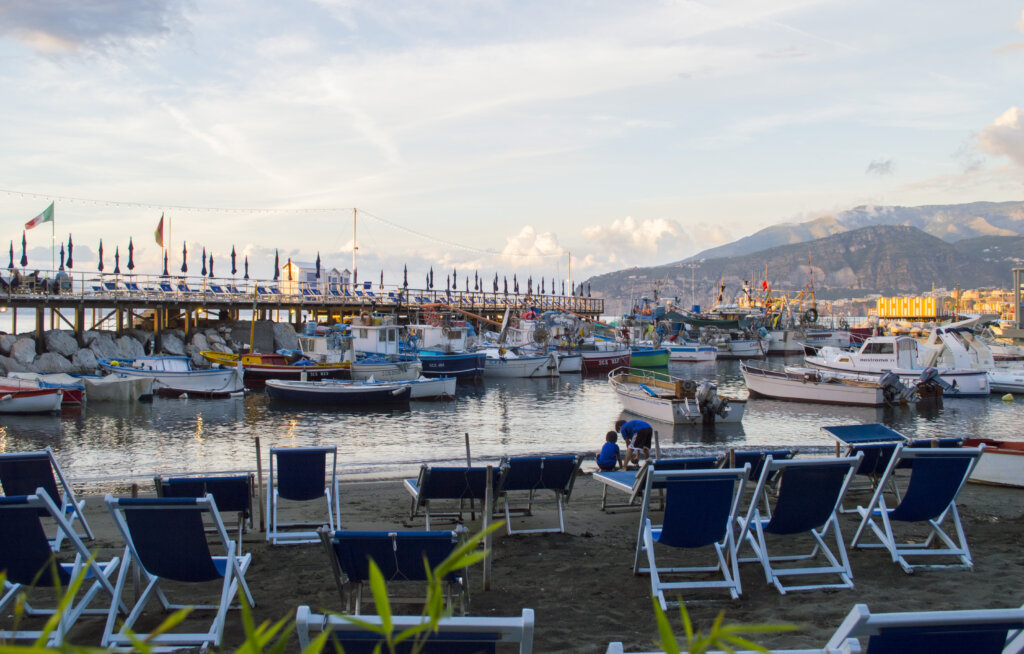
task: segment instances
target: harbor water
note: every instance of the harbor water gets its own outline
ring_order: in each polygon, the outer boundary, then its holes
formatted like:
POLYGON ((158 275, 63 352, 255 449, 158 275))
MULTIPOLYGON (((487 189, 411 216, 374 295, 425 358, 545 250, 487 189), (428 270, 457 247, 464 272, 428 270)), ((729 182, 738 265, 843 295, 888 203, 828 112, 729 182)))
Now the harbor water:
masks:
MULTIPOLYGON (((564 375, 553 379, 498 379, 460 386, 455 400, 444 402, 412 402, 408 408, 349 410, 273 402, 261 391, 226 400, 156 398, 151 404, 92 403, 58 416, 0 415, 0 452, 18 452, 53 447, 67 476, 90 493, 124 488, 134 482, 147 491, 155 474, 256 469, 256 439, 262 446, 264 472, 270 445, 338 445, 338 468, 343 479, 394 478, 414 475, 421 464, 465 464, 467 435, 473 465, 497 464, 502 456, 557 453, 587 453, 586 469, 593 468, 592 454, 602 446, 604 435, 624 413, 605 376, 564 375)), ((989 398, 945 399, 942 406, 864 408, 750 399, 741 425, 677 426, 653 423, 663 455, 719 453, 731 448, 783 446, 808 454, 834 452, 834 441, 819 428, 828 425, 881 422, 912 438, 951 436, 1023 440, 1024 404, 989 398)), ((738 361, 671 364, 669 371, 676 376, 717 382, 720 395, 747 397, 738 361)), ((801 357, 769 359, 769 368, 800 363, 801 357)))

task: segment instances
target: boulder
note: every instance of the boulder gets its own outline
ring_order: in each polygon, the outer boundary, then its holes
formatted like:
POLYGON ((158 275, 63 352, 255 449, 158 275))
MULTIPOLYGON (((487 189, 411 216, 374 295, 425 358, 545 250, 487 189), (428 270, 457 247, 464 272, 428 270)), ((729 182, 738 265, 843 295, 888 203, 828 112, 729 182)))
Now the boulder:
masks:
POLYGON ((96 371, 98 365, 97 358, 93 351, 88 348, 83 348, 75 353, 71 360, 73 366, 79 371, 86 374, 90 374, 96 371))
POLYGON ((191 341, 191 345, 195 350, 197 352, 210 349, 210 345, 206 335, 201 332, 195 332, 192 336, 191 341))
POLYGON ((39 356, 33 364, 33 368, 40 373, 70 373, 75 371, 75 366, 65 357, 55 352, 47 352, 39 356))
POLYGON ((36 358, 36 345, 33 339, 26 337, 19 337, 10 350, 10 356, 24 366, 30 366, 36 358))
POLYGON ((0 373, 6 375, 11 372, 25 372, 30 371, 28 367, 9 357, 0 355, 0 373))
POLYGON ((181 337, 174 333, 177 330, 168 330, 161 335, 163 353, 167 354, 180 356, 185 354, 185 346, 181 337))
POLYGON ((211 349, 216 352, 222 353, 229 354, 233 353, 232 349, 224 343, 215 343, 211 345, 211 349))
POLYGON ((88 344, 88 349, 91 350, 97 359, 108 358, 114 358, 123 356, 119 348, 110 334, 106 332, 86 332, 86 341, 88 344))
POLYGON ((217 344, 221 344, 226 343, 224 339, 218 331, 213 329, 209 329, 205 331, 205 336, 207 341, 210 346, 217 344))
POLYGON ((285 349, 293 350, 299 348, 298 338, 293 327, 290 323, 273 323, 274 341, 274 350, 285 349))
POLYGON ((0 335, 0 355, 7 356, 9 355, 12 347, 17 340, 17 336, 9 334, 0 335))
POLYGON ((120 356, 132 358, 136 357, 145 356, 145 351, 143 345, 139 340, 129 335, 125 335, 116 340, 116 344, 118 348, 122 353, 120 356))
POLYGON ((59 354, 64 357, 72 357, 79 348, 74 332, 65 330, 52 330, 44 332, 44 343, 48 352, 59 354))

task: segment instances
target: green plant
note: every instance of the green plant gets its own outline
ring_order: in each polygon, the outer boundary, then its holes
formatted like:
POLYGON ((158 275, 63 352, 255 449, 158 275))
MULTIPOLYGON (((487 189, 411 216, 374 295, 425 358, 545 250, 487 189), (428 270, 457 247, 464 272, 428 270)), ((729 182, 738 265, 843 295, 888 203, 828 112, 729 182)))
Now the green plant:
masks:
POLYGON ((680 603, 679 609, 686 639, 686 650, 681 650, 668 618, 656 597, 652 597, 661 643, 666 654, 678 654, 682 651, 687 651, 691 654, 704 654, 713 649, 733 653, 737 647, 760 652, 770 652, 767 648, 747 639, 744 635, 790 632, 799 629, 795 624, 764 624, 734 625, 724 624, 724 611, 719 612, 707 634, 695 630, 684 604, 680 603))

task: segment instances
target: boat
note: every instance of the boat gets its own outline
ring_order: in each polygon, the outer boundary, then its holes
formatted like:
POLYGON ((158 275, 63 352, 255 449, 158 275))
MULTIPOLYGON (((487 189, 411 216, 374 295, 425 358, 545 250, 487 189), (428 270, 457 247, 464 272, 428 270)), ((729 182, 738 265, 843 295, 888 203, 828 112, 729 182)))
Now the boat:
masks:
POLYGON ((964 443, 964 447, 977 447, 985 444, 985 449, 976 466, 970 476, 969 481, 986 484, 1024 488, 1024 457, 1024 441, 1005 441, 981 438, 969 438, 964 443))
POLYGON ((62 373, 55 373, 51 374, 26 372, 9 372, 7 377, 0 377, 0 390, 29 390, 45 388, 58 388, 63 391, 62 406, 79 406, 85 401, 85 386, 76 378, 70 375, 62 373))
POLYGON ((267 394, 271 398, 277 400, 356 407, 383 404, 399 404, 408 403, 411 393, 410 384, 403 382, 390 383, 328 380, 312 381, 278 380, 271 379, 266 381, 267 394))
POLYGON ((147 377, 123 377, 111 375, 83 375, 77 377, 86 388, 86 399, 90 404, 100 402, 122 402, 151 401, 154 393, 153 389, 154 379, 147 377))
POLYGON ((422 368, 422 375, 429 377, 454 377, 461 380, 470 380, 482 378, 484 373, 485 357, 484 353, 468 351, 468 339, 473 329, 471 324, 461 320, 443 320, 440 315, 432 312, 430 322, 407 325, 406 351, 418 354, 422 368))
POLYGON ((371 355, 362 356, 351 363, 350 369, 351 379, 355 381, 364 381, 372 379, 379 381, 411 381, 419 378, 422 374, 422 364, 416 356, 410 355, 371 355))
POLYGON ((924 381, 924 377, 936 376, 945 384, 943 395, 952 397, 985 396, 991 394, 986 370, 929 367, 920 365, 918 353, 919 342, 909 336, 874 336, 867 339, 858 351, 851 351, 833 347, 825 347, 818 349, 816 354, 805 354, 805 363, 812 367, 834 372, 859 374, 880 377, 887 372, 891 371, 897 374, 906 385, 924 381))
POLYGON ((161 395, 174 396, 226 397, 244 390, 242 369, 240 367, 200 369, 193 366, 191 357, 181 356, 150 356, 130 358, 105 358, 98 360, 99 368, 107 374, 122 377, 153 379, 153 392, 161 395))
POLYGON ((482 352, 448 352, 433 350, 419 350, 418 354, 422 368, 422 375, 429 377, 436 377, 443 376, 469 380, 481 378, 484 374, 485 356, 482 352))
POLYGON ((350 324, 351 347, 355 354, 351 362, 350 371, 352 380, 363 381, 373 378, 378 381, 410 381, 420 378, 423 368, 418 356, 407 352, 404 343, 408 342, 403 332, 404 328, 392 322, 392 317, 373 318, 368 316, 360 316, 350 324))
POLYGON ((63 392, 60 388, 43 388, 18 390, 13 388, 0 389, 0 413, 9 414, 60 414, 63 392))
POLYGON ((901 383, 897 375, 893 374, 883 378, 861 378, 857 376, 826 372, 818 369, 788 366, 783 370, 773 370, 741 363, 741 371, 751 396, 761 396, 779 400, 859 406, 876 406, 899 405, 917 401, 916 389, 901 383))
POLYGON ((560 374, 570 373, 571 374, 578 374, 582 373, 583 367, 583 356, 580 352, 564 351, 555 349, 551 351, 556 355, 558 362, 558 370, 560 374))
POLYGON ((518 378, 559 377, 557 356, 553 353, 534 355, 521 354, 514 349, 501 347, 488 347, 481 350, 485 356, 485 365, 484 376, 491 378, 518 378))
POLYGON ((1024 393, 1024 370, 1018 362, 1015 368, 1010 360, 997 363, 989 344, 973 331, 978 319, 972 318, 945 326, 936 327, 930 333, 919 354, 921 365, 928 366, 966 368, 986 371, 988 377, 990 391, 1000 393, 1024 393))
POLYGON ((313 380, 332 379, 349 379, 349 362, 329 363, 315 362, 299 353, 256 353, 234 354, 205 350, 200 353, 210 362, 228 368, 235 368, 240 362, 243 369, 243 380, 246 385, 252 387, 262 386, 269 379, 313 380))
POLYGON ((766 347, 760 339, 744 337, 734 333, 723 336, 720 336, 712 341, 716 346, 718 359, 764 358, 766 347))
POLYGON ((666 373, 627 367, 612 370, 608 376, 609 382, 619 398, 625 410, 638 415, 671 424, 687 423, 691 424, 736 423, 741 422, 746 406, 746 399, 722 397, 718 395, 716 386, 710 382, 704 382, 698 385, 696 381, 674 377, 666 373))
MULTIPOLYGON (((582 360, 583 372, 587 374, 605 373, 618 367, 628 366, 630 361, 631 353, 627 347, 609 347, 605 350, 598 347, 591 349, 581 346, 579 350, 582 360)), ((618 345, 613 341, 612 346, 618 345)))
POLYGON ((669 361, 697 362, 706 361, 715 361, 718 355, 718 349, 716 345, 704 344, 697 342, 684 340, 678 343, 672 342, 663 342, 661 347, 669 351, 669 361))
POLYGON ((642 345, 630 346, 630 357, 629 366, 633 367, 654 368, 667 367, 670 359, 668 350, 661 347, 657 347, 642 345))

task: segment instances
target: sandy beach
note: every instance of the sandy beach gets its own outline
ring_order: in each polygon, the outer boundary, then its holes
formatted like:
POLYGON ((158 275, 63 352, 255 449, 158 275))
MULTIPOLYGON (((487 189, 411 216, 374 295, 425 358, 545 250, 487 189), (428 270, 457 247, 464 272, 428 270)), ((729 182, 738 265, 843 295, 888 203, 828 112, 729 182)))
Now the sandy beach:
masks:
MULTIPOLYGON (((536 612, 535 652, 603 652, 610 641, 623 641, 628 652, 655 649, 656 628, 648 578, 631 574, 639 513, 636 509, 609 513, 600 511, 601 485, 590 476, 592 459, 585 464, 566 512, 566 533, 506 535, 503 529, 494 540, 493 583, 490 591, 482 591, 480 567, 472 569, 470 616, 518 615, 524 606, 536 612)), ((743 596, 731 602, 724 591, 701 591, 702 600, 687 603, 695 624, 706 627, 721 609, 731 623, 790 622, 799 625, 801 631, 759 638, 759 642, 774 647, 821 647, 854 603, 866 603, 875 612, 916 610, 1006 608, 1024 605, 1024 491, 968 484, 958 503, 975 564, 974 570, 929 570, 907 575, 881 551, 851 551, 855 588, 847 590, 794 592, 783 596, 766 583, 759 564, 742 564, 743 596)), ((247 533, 244 550, 253 552, 253 563, 246 577, 256 598, 256 621, 273 620, 293 613, 298 605, 307 604, 316 609, 341 610, 342 604, 321 545, 268 546, 259 531, 247 533)), ((409 522, 409 496, 398 479, 343 484, 341 492, 342 526, 347 529, 423 529, 422 518, 409 522)), ((87 515, 98 537, 91 545, 102 559, 121 553, 123 546, 100 496, 87 497, 87 515)), ((71 634, 72 643, 98 646, 102 631, 102 617, 83 617, 71 634)), ((551 504, 538 508, 532 518, 512 518, 540 526, 555 524, 556 515, 551 504)), ((229 648, 239 643, 243 629, 237 611, 228 618, 225 644, 229 648)), ((326 515, 323 502, 291 507, 311 521, 326 515)), ((857 525, 854 516, 841 517, 844 537, 849 541, 857 525)), ((669 611, 681 634, 676 610, 669 611)), ((299 650, 293 635, 290 649, 299 650)), ((416 612, 418 607, 406 606, 402 610, 416 612)))

